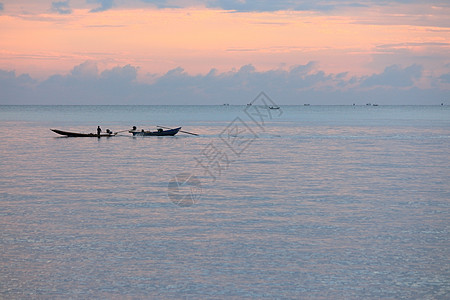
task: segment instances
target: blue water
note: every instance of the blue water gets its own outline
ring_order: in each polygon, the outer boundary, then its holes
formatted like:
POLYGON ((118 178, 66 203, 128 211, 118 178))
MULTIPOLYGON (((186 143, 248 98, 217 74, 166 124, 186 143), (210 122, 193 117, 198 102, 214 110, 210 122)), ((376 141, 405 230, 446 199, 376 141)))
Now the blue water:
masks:
POLYGON ((450 295, 450 199, 450 108, 446 106, 282 106, 280 111, 244 106, 0 106, 0 299, 67 298, 246 299, 278 298, 303 299, 376 299, 383 298, 448 299, 450 295), (170 127, 183 126, 182 130, 200 134, 196 136, 180 133, 174 137, 132 137, 126 131, 113 138, 66 138, 57 136, 50 128, 94 133, 97 125, 116 131, 137 127, 153 130, 158 125, 170 127))

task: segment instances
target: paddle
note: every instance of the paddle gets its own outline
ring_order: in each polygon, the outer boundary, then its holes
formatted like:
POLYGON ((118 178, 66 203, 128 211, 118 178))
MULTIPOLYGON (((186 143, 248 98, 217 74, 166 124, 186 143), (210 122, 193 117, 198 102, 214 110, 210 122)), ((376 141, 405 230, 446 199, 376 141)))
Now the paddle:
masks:
MULTIPOLYGON (((181 130, 179 131, 181 132, 197 136, 200 136, 198 134, 185 131, 181 130)), ((156 126, 158 127, 166 129, 173 129, 171 128, 170 128, 162 126, 156 126)))
POLYGON ((126 129, 128 130, 123 130, 115 132, 115 134, 117 134, 123 132, 129 131, 131 129, 126 129))

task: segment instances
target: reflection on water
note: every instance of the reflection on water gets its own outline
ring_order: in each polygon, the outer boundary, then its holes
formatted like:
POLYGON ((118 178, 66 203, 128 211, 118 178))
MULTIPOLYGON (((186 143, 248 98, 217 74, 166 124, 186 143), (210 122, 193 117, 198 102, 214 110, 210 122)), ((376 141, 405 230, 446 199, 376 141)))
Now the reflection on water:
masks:
MULTIPOLYGON (((167 194, 168 181, 176 175, 196 168, 195 157, 211 143, 221 145, 220 133, 227 124, 214 114, 220 113, 211 108, 209 117, 200 118, 197 125, 189 116, 190 131, 201 132, 201 137, 181 135, 171 138, 133 138, 125 135, 107 139, 87 138, 59 138, 47 129, 61 121, 39 120, 40 112, 33 111, 29 121, 25 111, 24 121, 0 119, 4 128, 15 128, 0 131, 0 241, 2 252, 0 259, 0 294, 2 298, 109 298, 113 297, 196 298, 445 298, 450 293, 448 231, 450 188, 449 158, 450 130, 448 120, 437 118, 434 110, 414 123, 401 111, 397 112, 403 121, 387 126, 370 113, 371 124, 367 124, 362 117, 348 121, 348 111, 327 110, 310 112, 321 116, 302 119, 312 107, 297 107, 291 111, 283 107, 286 119, 269 123, 265 131, 214 181, 206 176, 202 177, 202 197, 194 206, 181 208, 173 204, 167 194), (317 124, 316 119, 326 120, 326 113, 332 121, 317 124)), ((66 126, 83 132, 92 127, 82 111, 63 108, 74 121, 66 126)), ((136 110, 124 114, 116 125, 134 124, 132 118, 136 110)), ((395 118, 395 111, 390 110, 382 116, 395 118)), ((175 112, 178 121, 184 123, 182 112, 175 112)))

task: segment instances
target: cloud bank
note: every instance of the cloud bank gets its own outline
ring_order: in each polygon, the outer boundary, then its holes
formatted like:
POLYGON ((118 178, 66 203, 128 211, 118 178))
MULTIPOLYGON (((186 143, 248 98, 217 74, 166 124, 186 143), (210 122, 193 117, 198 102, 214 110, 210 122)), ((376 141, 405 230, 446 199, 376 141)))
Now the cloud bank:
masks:
MULTIPOLYGON (((243 12, 271 12, 291 10, 292 11, 317 11, 326 12, 342 8, 352 7, 355 8, 361 7, 384 6, 392 4, 423 4, 424 0, 356 0, 323 0, 319 1, 301 0, 276 0, 278 1, 268 0, 249 1, 241 0, 193 0, 189 1, 183 0, 140 0, 140 2, 153 5, 159 8, 178 7, 183 7, 202 6, 210 8, 219 9, 230 11, 243 12)), ((88 0, 89 3, 97 3, 102 4, 98 11, 103 11, 111 8, 114 6, 120 6, 126 1, 116 0, 88 0)), ((443 0, 436 0, 427 2, 431 5, 444 5, 448 3, 443 0)))
POLYGON ((394 65, 386 67, 383 73, 379 74, 374 74, 362 80, 361 86, 366 87, 379 86, 402 87, 409 87, 414 84, 414 80, 417 80, 421 78, 423 71, 423 67, 419 65, 415 64, 403 69, 399 65, 394 65))
MULTIPOLYGON (((94 13, 106 11, 115 8, 135 7, 144 8, 150 5, 159 9, 170 8, 204 7, 214 9, 219 9, 232 12, 266 12, 289 11, 311 11, 327 13, 348 8, 360 8, 383 7, 400 4, 412 5, 417 4, 427 4, 430 6, 448 6, 448 1, 442 0, 427 1, 419 0, 322 0, 318 1, 304 0, 260 0, 256 1, 234 0, 136 0, 132 1, 122 0, 84 0, 89 5, 96 5, 89 11, 94 13)), ((69 6, 70 0, 52 1, 52 10, 58 13, 65 14, 73 12, 69 6)), ((76 1, 72 6, 79 8, 85 5, 80 1, 76 1)), ((0 12, 3 6, 0 2, 0 12)))
POLYGON ((86 61, 72 69, 68 75, 54 75, 40 82, 25 74, 18 75, 13 71, 0 70, 0 104, 221 104, 225 103, 236 104, 244 104, 262 90, 268 93, 281 104, 363 104, 367 102, 375 102, 381 104, 439 104, 450 97, 450 73, 432 79, 433 88, 419 88, 416 83, 426 78, 422 66, 414 65, 403 67, 397 65, 387 66, 383 72, 368 76, 350 77, 348 73, 328 74, 318 68, 315 62, 293 66, 288 69, 276 69, 265 71, 259 71, 251 64, 243 66, 239 69, 221 73, 214 69, 203 75, 191 75, 180 67, 173 69, 162 75, 146 74, 153 77, 152 83, 143 83, 138 80, 139 68, 131 65, 119 66, 99 72, 96 62, 86 61))

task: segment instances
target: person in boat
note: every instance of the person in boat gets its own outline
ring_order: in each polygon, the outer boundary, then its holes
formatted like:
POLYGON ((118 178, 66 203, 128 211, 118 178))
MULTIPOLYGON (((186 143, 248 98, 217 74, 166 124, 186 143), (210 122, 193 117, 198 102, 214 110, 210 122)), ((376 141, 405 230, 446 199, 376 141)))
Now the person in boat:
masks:
POLYGON ((100 135, 102 131, 99 125, 97 128, 97 135, 100 135))

